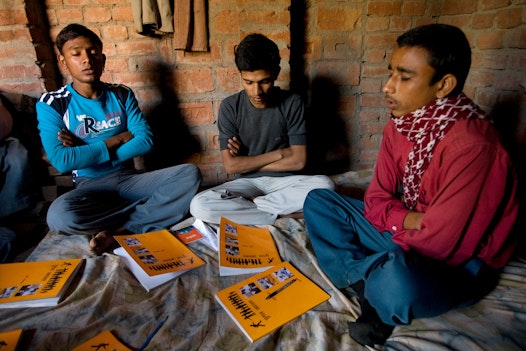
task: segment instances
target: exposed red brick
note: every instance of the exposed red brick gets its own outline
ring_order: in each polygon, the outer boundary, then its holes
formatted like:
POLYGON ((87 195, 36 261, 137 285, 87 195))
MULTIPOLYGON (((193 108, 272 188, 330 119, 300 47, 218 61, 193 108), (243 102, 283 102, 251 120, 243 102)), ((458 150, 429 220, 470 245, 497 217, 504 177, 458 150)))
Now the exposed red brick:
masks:
POLYGON ((412 28, 412 24, 411 17, 392 17, 391 20, 390 27, 389 27, 391 31, 400 32, 404 32, 412 28))
POLYGON ((186 123, 191 126, 207 124, 211 124, 214 121, 211 102, 197 102, 193 103, 180 103, 179 106, 182 115, 186 123))
MULTIPOLYGON (((234 48, 245 35, 255 31, 264 33, 278 44, 282 58, 282 71, 276 84, 285 88, 290 86, 291 69, 302 69, 308 81, 320 75, 331 77, 343 92, 338 108, 349 135, 351 167, 355 169, 365 168, 374 164, 383 127, 388 120, 388 112, 384 105, 381 89, 386 77, 386 67, 397 36, 410 27, 431 23, 447 23, 461 27, 471 42, 473 50, 473 64, 464 91, 489 111, 503 97, 517 92, 519 81, 526 69, 526 36, 522 21, 524 0, 440 0, 366 0, 361 2, 336 0, 310 0, 306 8, 305 47, 301 48, 305 62, 303 67, 290 67, 290 0, 209 0, 210 52, 192 53, 173 50, 173 36, 154 38, 136 33, 129 0, 45 0, 48 21, 51 26, 49 36, 53 39, 66 24, 76 22, 85 24, 102 37, 107 61, 102 80, 130 85, 134 89, 141 108, 148 112, 160 101, 158 65, 163 63, 170 73, 166 75, 180 103, 188 107, 187 118, 191 133, 199 137, 204 151, 189 158, 203 170, 204 184, 211 184, 233 177, 224 173, 218 148, 216 120, 221 99, 241 88, 233 54, 234 48)), ((43 92, 43 80, 39 77, 38 66, 34 64, 37 50, 30 41, 41 42, 44 38, 28 30, 24 0, 12 0, 10 9, 0 5, 0 65, 7 76, 0 76, 2 90, 12 94, 17 92, 37 97, 43 92)), ((71 78, 63 72, 65 79, 71 78)))
POLYGON ((484 10, 488 10, 500 8, 508 6, 511 4, 511 0, 483 0, 482 3, 482 9, 484 10))
POLYGON ((363 79, 362 77, 361 84, 361 88, 363 93, 379 93, 381 90, 385 81, 384 79, 378 78, 371 78, 363 79))
POLYGON ((480 87, 484 87, 493 85, 494 81, 494 72, 492 71, 476 71, 471 73, 470 72, 468 79, 470 85, 472 85, 480 87))
POLYGON ((84 8, 84 17, 86 22, 89 23, 103 23, 107 22, 111 20, 111 11, 108 11, 108 9, 103 7, 86 7, 88 8, 84 8))
POLYGON ((402 3, 402 7, 401 14, 404 16, 421 16, 425 14, 426 7, 426 3, 425 2, 421 0, 422 1, 403 1, 402 3))
POLYGON ((441 11, 443 15, 452 15, 472 13, 476 12, 477 8, 477 2, 472 0, 444 0, 443 5, 441 11))
POLYGON ((133 20, 133 13, 130 5, 125 7, 118 7, 112 8, 111 13, 112 11, 112 19, 115 21, 123 21, 132 22, 133 20))
POLYGON ((112 41, 126 39, 130 36, 128 34, 128 30, 127 26, 123 25, 110 25, 103 27, 101 31, 103 40, 107 40, 112 41))
POLYGON ((505 42, 507 47, 510 48, 525 49, 526 47, 526 29, 520 28, 522 29, 516 29, 512 31, 507 31, 505 34, 505 42))
POLYGON ((218 64, 221 60, 221 44, 217 41, 210 39, 210 50, 207 52, 189 52, 181 50, 175 50, 175 56, 178 63, 183 64, 218 64))
POLYGON ((395 1, 380 1, 375 0, 371 1, 368 1, 367 6, 367 15, 374 15, 389 16, 398 15, 401 13, 402 1, 399 0, 395 1))
POLYGON ((505 32, 499 31, 495 31, 491 32, 487 32, 481 33, 476 41, 476 46, 480 49, 498 49, 502 47, 502 41, 504 33, 505 32))
POLYGON ((360 24, 362 9, 349 6, 340 6, 338 7, 323 7, 318 9, 318 13, 316 21, 318 30, 335 30, 342 31, 355 29, 360 26, 360 24))
POLYGON ((199 68, 201 69, 182 70, 178 70, 174 71, 174 74, 176 91, 181 94, 192 93, 201 93, 213 91, 214 87, 212 77, 211 70, 207 68, 199 68))
POLYGON ((313 36, 306 38, 305 48, 304 52, 304 56, 307 60, 311 62, 320 60, 321 59, 322 51, 323 51, 322 46, 322 37, 320 36, 313 36))
POLYGON ((212 19, 211 17, 210 25, 213 31, 219 33, 237 33, 239 30, 239 14, 237 11, 229 10, 225 10, 218 13, 212 19))
POLYGON ((345 61, 341 62, 342 61, 328 62, 327 61, 320 63, 316 64, 316 74, 332 79, 336 85, 358 85, 360 78, 360 69, 358 64, 351 64, 345 61))
POLYGON ((491 28, 493 25, 493 21, 495 17, 495 13, 477 13, 472 16, 472 25, 473 29, 484 29, 491 28))
POLYGON ((325 44, 323 49, 324 53, 323 58, 332 60, 334 59, 339 60, 344 59, 348 59, 352 53, 350 42, 348 34, 339 34, 337 35, 328 35, 324 38, 325 44))
POLYGON ((496 24, 497 28, 502 29, 507 29, 514 28, 519 26, 523 23, 522 20, 523 13, 526 11, 521 11, 520 8, 512 8, 508 9, 503 9, 498 11, 496 18, 496 24))
POLYGON ((83 23, 83 14, 82 9, 57 9, 56 11, 56 15, 58 22, 64 26, 67 24, 72 23, 83 23))
MULTIPOLYGON (((127 56, 147 53, 152 53, 156 51, 155 42, 148 38, 145 39, 134 41, 117 42, 115 45, 118 54, 127 56)), ((106 45, 107 47, 112 45, 106 45)))
POLYGON ((0 26, 6 26, 18 24, 27 24, 27 21, 25 13, 23 9, 0 9, 0 26))
POLYGON ((381 17, 368 17, 366 23, 366 28, 368 32, 381 31, 385 31, 389 29, 390 19, 389 17, 383 16, 381 17))
POLYGON ((235 68, 221 68, 217 70, 217 81, 221 90, 228 92, 235 92, 241 89, 240 76, 239 71, 235 68))
POLYGON ((241 23, 259 24, 272 25, 288 25, 290 22, 290 11, 249 11, 241 11, 239 15, 241 23))
POLYGON ((400 33, 382 33, 380 34, 374 33, 367 35, 364 41, 366 48, 380 48, 378 47, 387 48, 392 48, 396 42, 396 39, 400 33))

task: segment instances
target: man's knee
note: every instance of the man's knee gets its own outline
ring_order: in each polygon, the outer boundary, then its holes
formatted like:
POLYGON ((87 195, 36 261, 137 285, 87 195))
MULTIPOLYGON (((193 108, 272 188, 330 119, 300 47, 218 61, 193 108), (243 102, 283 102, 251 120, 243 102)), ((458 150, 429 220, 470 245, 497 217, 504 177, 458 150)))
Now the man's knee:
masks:
POLYGON ((48 226, 51 231, 67 233, 71 227, 71 223, 69 223, 72 217, 70 214, 65 211, 63 204, 62 198, 59 197, 52 202, 47 212, 47 217, 46 221, 48 226))
POLYGON ((188 163, 189 164, 184 164, 176 166, 173 167, 178 169, 176 173, 179 175, 183 175, 186 178, 193 181, 199 181, 200 183, 201 178, 201 174, 199 169, 196 165, 188 163))
MULTIPOLYGON (((390 324, 408 324, 415 318, 433 317, 447 311, 455 306, 454 288, 447 284, 449 272, 438 263, 410 252, 405 252, 400 246, 390 250, 387 260, 376 265, 370 272, 365 281, 366 290, 364 295, 370 303, 377 311, 383 322, 390 324)), ((450 277, 454 281, 454 276, 450 277)))
POLYGON ((332 190, 327 189, 319 188, 318 189, 314 189, 310 191, 308 193, 304 203, 304 211, 307 207, 309 208, 319 206, 319 203, 327 198, 327 193, 331 191, 332 190))
POLYGON ((210 207, 206 205, 206 203, 205 199, 207 194, 206 195, 206 190, 195 195, 192 199, 190 203, 189 210, 190 214, 195 217, 201 219, 205 218, 209 218, 211 212, 207 209, 210 207))
POLYGON ((323 175, 317 175, 315 176, 319 184, 317 186, 318 188, 323 189, 334 190, 335 188, 335 184, 330 177, 323 175))

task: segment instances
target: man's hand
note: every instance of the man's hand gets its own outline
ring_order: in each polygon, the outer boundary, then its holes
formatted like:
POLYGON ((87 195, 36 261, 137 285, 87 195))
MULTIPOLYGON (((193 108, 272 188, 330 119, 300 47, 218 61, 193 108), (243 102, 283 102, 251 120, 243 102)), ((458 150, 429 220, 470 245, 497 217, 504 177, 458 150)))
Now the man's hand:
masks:
POLYGON ((409 229, 420 230, 421 228, 421 224, 424 213, 412 211, 408 213, 404 219, 403 224, 404 229, 409 229))
POLYGON ((115 150, 120 146, 133 139, 133 135, 130 131, 125 131, 109 138, 104 141, 109 150, 111 151, 115 150))
POLYGON ((235 135, 233 138, 228 139, 228 149, 230 154, 234 157, 239 156, 242 145, 239 141, 235 135))
POLYGON ((68 130, 64 128, 62 128, 58 133, 58 140, 66 147, 71 147, 78 146, 82 144, 82 142, 68 130))

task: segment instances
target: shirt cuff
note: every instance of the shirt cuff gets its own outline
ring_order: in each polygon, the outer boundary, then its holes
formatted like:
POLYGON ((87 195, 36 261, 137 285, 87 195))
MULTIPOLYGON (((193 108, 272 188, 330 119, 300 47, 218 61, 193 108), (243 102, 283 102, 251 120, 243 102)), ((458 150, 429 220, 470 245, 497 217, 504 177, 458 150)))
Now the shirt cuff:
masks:
POLYGON ((404 229, 403 227, 403 223, 405 218, 409 212, 409 210, 405 209, 392 209, 387 221, 387 226, 388 230, 393 232, 394 233, 404 229))

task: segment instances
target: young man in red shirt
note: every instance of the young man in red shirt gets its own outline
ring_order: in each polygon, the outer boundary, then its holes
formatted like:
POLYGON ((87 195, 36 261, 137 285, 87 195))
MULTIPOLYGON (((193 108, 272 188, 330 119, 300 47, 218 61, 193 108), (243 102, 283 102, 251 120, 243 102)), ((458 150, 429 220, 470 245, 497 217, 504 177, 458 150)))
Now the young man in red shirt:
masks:
POLYGON ((511 161, 489 119, 462 91, 471 63, 470 45, 461 29, 449 25, 433 24, 412 29, 399 37, 389 64, 389 78, 383 88, 391 117, 385 128, 374 175, 363 202, 326 190, 314 190, 309 193, 304 206, 305 220, 315 253, 322 268, 338 288, 349 295, 357 294, 363 311, 357 321, 349 325, 350 336, 363 345, 383 344, 396 325, 410 324, 413 318, 433 317, 456 307, 472 304, 492 290, 497 282, 499 269, 508 262, 517 244, 517 237, 511 234, 518 212, 516 193, 517 183, 511 161))

